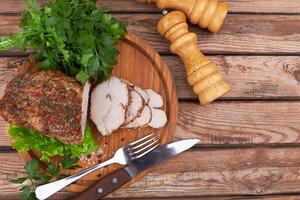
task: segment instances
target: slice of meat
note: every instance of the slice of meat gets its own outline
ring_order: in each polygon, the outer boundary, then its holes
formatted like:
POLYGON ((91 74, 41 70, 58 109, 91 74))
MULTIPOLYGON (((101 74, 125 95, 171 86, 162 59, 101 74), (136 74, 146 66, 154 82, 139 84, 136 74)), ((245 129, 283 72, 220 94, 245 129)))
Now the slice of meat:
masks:
POLYGON ((122 126, 125 120, 125 109, 120 107, 120 104, 115 101, 111 101, 110 109, 108 114, 105 116, 105 120, 104 122, 105 126, 102 126, 106 129, 102 130, 101 131, 102 135, 109 135, 122 126))
POLYGON ((134 87, 135 92, 136 91, 141 95, 144 100, 145 104, 148 104, 150 99, 148 93, 139 87, 135 86, 134 87))
POLYGON ((126 83, 129 87, 133 88, 134 86, 132 83, 124 79, 119 79, 122 81, 126 83))
POLYGON ((56 70, 50 70, 48 71, 40 71, 28 73, 16 76, 7 86, 3 97, 0 101, 0 113, 8 123, 31 128, 49 137, 53 137, 67 144, 78 144, 83 141, 86 118, 85 114, 86 110, 86 96, 89 92, 89 88, 88 84, 85 89, 74 79, 65 75, 63 72, 56 70))
POLYGON ((125 115, 126 109, 129 103, 129 89, 127 84, 123 81, 115 77, 111 77, 110 79, 100 84, 93 90, 91 98, 91 117, 92 121, 96 124, 98 131, 103 135, 110 135, 114 131, 118 129, 125 121, 125 115))
POLYGON ((148 89, 144 91, 148 94, 150 101, 149 99, 149 103, 148 103, 150 107, 155 108, 161 108, 163 105, 163 100, 161 96, 162 95, 160 95, 151 89, 148 89))
POLYGON ((143 127, 148 125, 148 124, 151 120, 151 110, 149 106, 147 104, 143 109, 141 113, 140 117, 136 118, 136 119, 125 126, 125 128, 138 128, 143 127))
POLYGON ((139 117, 145 105, 144 100, 140 94, 134 90, 131 90, 130 93, 130 102, 128 107, 126 111, 126 117, 124 125, 125 123, 125 125, 131 122, 137 118, 138 117, 139 117))
POLYGON ((81 128, 83 134, 84 134, 87 118, 88 107, 89 103, 89 96, 91 85, 89 81, 88 81, 83 88, 82 106, 82 111, 81 109, 82 115, 82 119, 81 126, 82 130, 81 128))
POLYGON ((167 122, 167 118, 166 114, 163 110, 154 108, 151 108, 152 117, 150 123, 147 125, 155 129, 164 127, 167 122))
POLYGON ((118 78, 113 76, 109 80, 109 86, 108 91, 109 89, 109 95, 111 96, 112 100, 118 102, 116 103, 122 104, 124 108, 128 106, 129 102, 129 86, 123 80, 119 79, 118 78))

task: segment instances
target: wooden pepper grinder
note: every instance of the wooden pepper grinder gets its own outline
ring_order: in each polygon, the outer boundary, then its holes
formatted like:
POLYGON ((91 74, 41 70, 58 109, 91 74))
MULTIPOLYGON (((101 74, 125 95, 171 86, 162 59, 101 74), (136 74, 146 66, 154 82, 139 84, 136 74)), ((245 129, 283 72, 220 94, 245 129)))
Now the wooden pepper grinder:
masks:
POLYGON ((224 82, 222 74, 218 70, 216 64, 212 62, 205 56, 201 53, 197 46, 197 35, 194 33, 188 31, 188 27, 184 13, 177 11, 173 11, 163 17, 159 22, 157 28, 159 33, 171 42, 171 52, 176 54, 180 56, 183 61, 185 66, 189 84, 192 86, 194 91, 199 97, 200 102, 202 105, 206 105, 222 96, 226 93, 230 91, 230 86, 225 82, 224 82))
POLYGON ((218 2, 218 0, 135 0, 141 2, 149 2, 147 3, 155 2, 158 8, 162 10, 168 8, 183 11, 192 24, 197 24, 203 28, 208 28, 211 32, 215 33, 219 31, 223 24, 229 8, 229 4, 222 2, 218 2))

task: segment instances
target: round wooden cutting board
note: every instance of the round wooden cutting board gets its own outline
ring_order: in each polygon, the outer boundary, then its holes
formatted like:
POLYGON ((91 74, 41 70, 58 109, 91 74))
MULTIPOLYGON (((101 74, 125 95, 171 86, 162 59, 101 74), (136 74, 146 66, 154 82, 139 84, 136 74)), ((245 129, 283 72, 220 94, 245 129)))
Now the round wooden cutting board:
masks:
MULTIPOLYGON (((94 137, 100 145, 99 150, 95 153, 93 153, 80 161, 79 164, 82 168, 78 170, 71 170, 64 172, 67 174, 73 174, 111 158, 117 149, 150 133, 154 132, 158 134, 162 145, 171 142, 176 127, 178 111, 178 102, 174 82, 170 72, 166 64, 162 61, 160 56, 145 42, 130 33, 117 46, 120 52, 118 58, 118 62, 113 71, 113 75, 127 80, 143 89, 152 89, 162 95, 164 101, 164 105, 163 109, 167 112, 168 122, 164 128, 158 129, 147 128, 135 129, 120 129, 109 136, 103 136, 96 130, 95 125, 91 122, 94 137)), ((77 192, 82 191, 93 184, 98 180, 117 169, 121 168, 122 166, 115 164, 99 170, 86 176, 67 188, 67 190, 77 192)), ((26 161, 38 157, 37 153, 31 151, 23 154, 26 161)), ((29 69, 27 62, 20 68, 19 73, 23 73, 29 69)), ((144 173, 133 179, 131 183, 142 177, 146 173, 144 173)), ((57 158, 51 161, 56 162, 57 158)))

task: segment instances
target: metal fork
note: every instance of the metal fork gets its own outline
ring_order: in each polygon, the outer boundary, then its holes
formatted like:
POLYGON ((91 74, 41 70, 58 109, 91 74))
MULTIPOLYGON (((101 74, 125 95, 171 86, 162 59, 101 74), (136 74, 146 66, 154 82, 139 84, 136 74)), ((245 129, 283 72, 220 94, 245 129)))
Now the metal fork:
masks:
POLYGON ((153 133, 122 147, 118 149, 112 158, 91 168, 85 170, 79 173, 65 178, 60 180, 56 181, 37 187, 35 191, 36 197, 39 199, 45 199, 49 197, 60 190, 65 187, 86 175, 98 169, 103 167, 114 163, 118 163, 122 165, 126 165, 136 159, 140 158, 154 149, 160 145, 157 138, 157 134, 153 133))

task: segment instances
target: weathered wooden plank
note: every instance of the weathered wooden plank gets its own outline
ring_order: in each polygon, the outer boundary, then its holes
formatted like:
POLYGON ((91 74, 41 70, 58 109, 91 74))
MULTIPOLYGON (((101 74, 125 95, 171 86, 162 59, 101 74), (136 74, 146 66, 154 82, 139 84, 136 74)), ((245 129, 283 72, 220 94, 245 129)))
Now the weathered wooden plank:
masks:
POLYGON ((203 144, 274 144, 279 143, 283 144, 300 143, 300 102, 219 102, 203 107, 201 107, 195 103, 181 103, 179 110, 179 119, 175 137, 175 139, 190 138, 199 138, 203 144))
MULTIPOLYGON (((259 54, 263 53, 270 54, 285 54, 289 53, 294 54, 299 54, 300 50, 300 15, 247 15, 233 14, 228 16, 223 28, 219 34, 212 34, 206 31, 201 30, 199 27, 194 26, 190 29, 199 35, 199 40, 198 45, 203 52, 217 54, 259 54)), ((150 43, 154 49, 161 53, 170 53, 169 48, 169 43, 159 35, 156 29, 156 25, 161 16, 160 14, 115 14, 114 16, 123 21, 128 23, 128 28, 129 32, 133 33, 150 43)), ((11 33, 17 32, 19 29, 17 25, 19 20, 19 16, 1 16, 0 27, 0 35, 5 35, 11 33)))
MULTIPOLYGON (((276 143, 299 143, 300 124, 298 123, 300 119, 300 102, 257 102, 245 103, 235 102, 231 103, 225 102, 219 102, 205 107, 201 107, 196 103, 181 103, 180 110, 180 119, 176 134, 176 138, 196 137, 201 139, 204 144, 256 144, 267 143, 271 144, 276 143)), ((286 96, 290 98, 299 98, 299 83, 296 81, 299 70, 299 59, 295 57, 229 57, 212 57, 215 61, 228 63, 221 67, 231 78, 228 79, 234 87, 233 92, 226 98, 258 98, 262 99, 275 98, 286 96), (256 62, 261 64, 256 66, 256 62), (241 76, 243 71, 245 75, 241 76)), ((13 76, 17 68, 21 62, 20 58, 8 57, 0 59, 0 96, 2 96, 6 84, 13 76)), ((194 98, 192 92, 185 92, 189 88, 185 82, 184 74, 180 69, 182 68, 173 57, 166 57, 169 65, 172 66, 172 71, 177 84, 177 90, 181 98, 194 98)), ((7 125, 1 118, 0 123, 0 146, 6 146, 10 145, 9 139, 7 135, 7 125)))
MULTIPOLYGON (((190 30, 198 34, 199 38, 198 46, 203 52, 210 53, 273 53, 299 53, 300 49, 300 16, 290 16, 280 15, 276 16, 262 15, 228 15, 222 30, 219 34, 212 34, 206 31, 205 32, 198 27, 194 26, 190 30)), ((117 18, 128 23, 129 25, 128 30, 149 42, 157 51, 162 52, 169 53, 169 43, 158 34, 155 27, 162 15, 153 16, 151 15, 116 15, 117 18)))
POLYGON ((0 30, 1 28, 0 35, 8 35, 12 33, 15 33, 20 31, 20 28, 18 27, 20 18, 19 16, 1 16, 0 25, 0 30))
MULTIPOLYGON (((224 197, 210 196, 203 197, 199 196, 195 197, 172 197, 173 200, 260 200, 299 200, 300 198, 300 196, 296 195, 290 195, 286 194, 288 195, 266 195, 248 196, 228 196, 224 197)), ((165 200, 168 198, 166 197, 160 197, 156 198, 129 198, 132 200, 165 200)))
MULTIPOLYGON (((187 103, 181 102, 179 108, 179 119, 175 135, 174 140, 189 138, 197 138, 201 140, 201 144, 212 146, 225 145, 258 144, 300 144, 300 102, 287 102, 216 102, 207 106, 200 106, 197 102, 193 103, 187 103)), ((0 146, 10 146, 10 141, 7 134, 7 124, 0 118, 0 146)))
MULTIPOLYGON (((24 163, 23 159, 19 154, 15 153, 0 153, 1 162, 0 163, 0 186, 1 190, 0 195, 0 199, 12 199, 10 200, 20 199, 18 188, 17 184, 10 183, 10 180, 20 177, 24 175, 24 163)), ((61 192, 57 195, 56 195, 54 199, 64 199, 61 197, 67 197, 73 195, 67 192, 61 192)))
MULTIPOLYGON (((300 196, 292 195, 267 195, 247 196, 241 196, 238 195, 234 196, 218 197, 214 196, 204 197, 200 196, 194 197, 172 197, 172 200, 299 200, 300 196)), ((60 192, 55 196, 50 198, 54 200, 59 200, 66 199, 75 195, 75 194, 67 192, 60 192)), ((139 198, 133 198, 131 197, 126 199, 135 200, 165 200, 169 198, 167 197, 158 197, 150 198, 152 197, 146 198, 143 197, 139 198)), ((19 198, 18 194, 13 193, 6 196, 5 195, 5 200, 15 200, 19 198)), ((124 198, 120 197, 121 198, 111 197, 106 197, 102 199, 109 200, 124 200, 124 198)))
MULTIPOLYGON (((300 196, 294 195, 268 195, 264 196, 248 196, 230 197, 215 197, 207 198, 207 197, 204 199, 211 200, 299 200, 300 198, 300 196)), ((201 200, 201 198, 199 199, 201 200)))
MULTIPOLYGON (((263 0, 265 1, 257 0, 221 0, 229 3, 230 7, 229 13, 271 13, 276 14, 274 13, 300 14, 300 4, 299 0, 291 0, 287 3, 279 0, 263 0)), ((134 0, 103 0, 99 2, 99 5, 110 5, 113 11, 121 12, 124 11, 130 11, 128 12, 134 11, 141 12, 145 11, 150 12, 160 12, 155 7, 155 5, 149 5, 141 3, 131 2, 134 0)))
MULTIPOLYGON (((219 197, 214 196, 210 196, 202 197, 204 196, 190 197, 172 197, 172 200, 299 200, 300 196, 294 195, 266 195, 246 196, 242 196, 236 195, 234 196, 219 197)), ((76 194, 73 193, 65 192, 59 192, 58 194, 53 197, 51 197, 51 199, 56 200, 60 200, 69 198, 76 194)), ((136 200, 165 200, 169 198, 167 197, 155 197, 151 198, 151 197, 146 198, 142 197, 141 198, 137 197, 134 198, 130 197, 125 199, 136 200)), ((14 200, 19 199, 19 195, 14 193, 8 194, 10 195, 5 196, 5 200, 14 200)), ((120 197, 106 197, 102 199, 109 200, 124 200, 124 198, 120 197)))
MULTIPOLYGON (((233 87, 232 91, 221 99, 300 99, 300 57, 286 56, 209 56, 209 58, 217 64, 227 80, 233 87)), ((183 65, 179 58, 172 56, 163 56, 163 58, 169 66, 177 87, 177 94, 180 99, 190 99, 197 100, 197 96, 193 93, 192 89, 187 83, 183 65)), ((9 80, 13 77, 17 67, 19 66, 22 60, 18 59, 18 57, 0 57, 0 97, 3 94, 5 87, 9 80)))
MULTIPOLYGON (((279 0, 263 0, 265 1, 257 0, 223 0, 230 4, 230 13, 279 13, 296 14, 300 13, 300 5, 299 0, 289 0, 287 4, 285 1, 279 0)), ((113 12, 160 12, 156 9, 154 4, 147 4, 135 2, 134 0, 100 0, 97 5, 105 6, 109 6, 113 12)), ((25 6, 21 0, 12 0, 8 1, 4 0, 0 0, 0 13, 18 13, 25 9, 25 6)), ((42 4, 50 1, 44 0, 38 0, 42 4)))
MULTIPOLYGON (((210 59, 215 62, 226 79, 232 86, 231 92, 221 98, 223 99, 295 99, 299 99, 300 93, 300 57, 286 56, 209 56, 210 59)), ((188 99, 196 100, 197 96, 193 93, 192 89, 187 82, 184 67, 180 59, 174 56, 163 56, 164 59, 169 66, 176 84, 178 97, 183 100, 188 99)))
MULTIPOLYGON (((203 149, 195 151, 189 151, 151 170, 147 176, 127 188, 123 188, 110 195, 110 197, 150 197, 175 197, 190 196, 249 195, 277 194, 286 193, 300 193, 300 148, 256 148, 254 149, 203 149)), ((4 153, 0 155, 1 161, 0 166, 1 180, 0 189, 0 198, 2 199, 7 195, 11 195, 17 191, 18 185, 9 183, 8 180, 24 175, 22 168, 24 164, 18 155, 13 153, 7 154, 4 153)))

